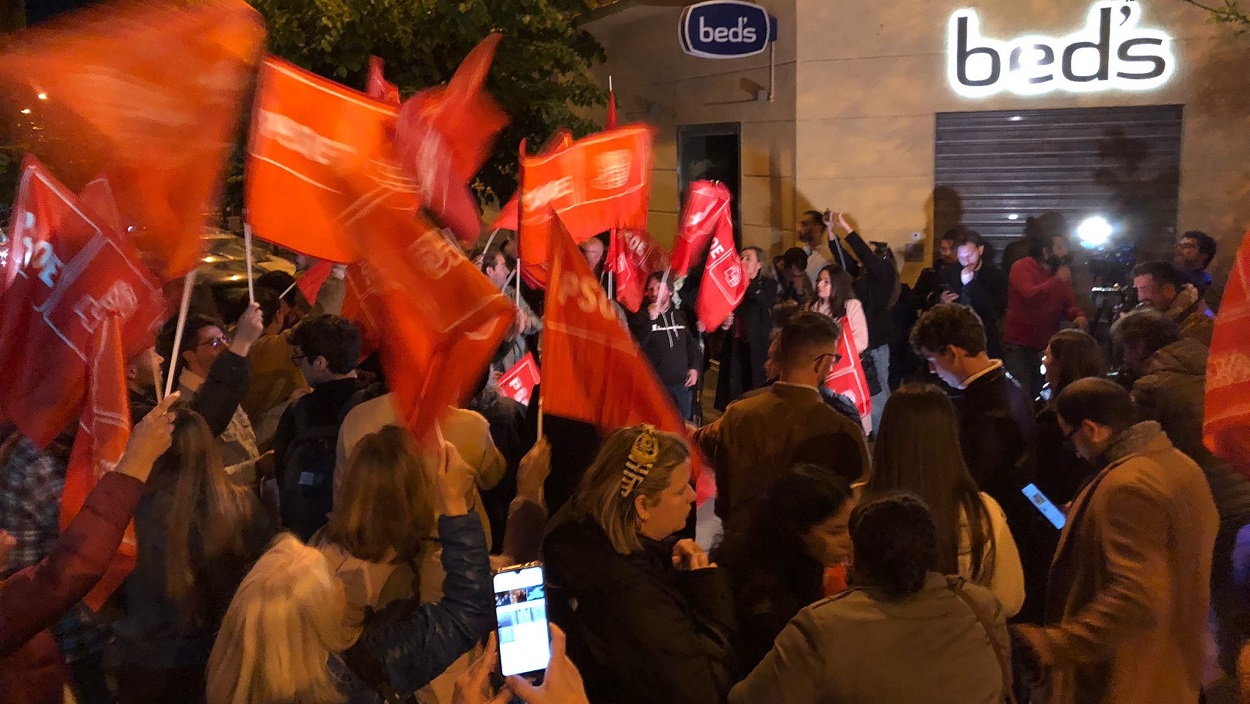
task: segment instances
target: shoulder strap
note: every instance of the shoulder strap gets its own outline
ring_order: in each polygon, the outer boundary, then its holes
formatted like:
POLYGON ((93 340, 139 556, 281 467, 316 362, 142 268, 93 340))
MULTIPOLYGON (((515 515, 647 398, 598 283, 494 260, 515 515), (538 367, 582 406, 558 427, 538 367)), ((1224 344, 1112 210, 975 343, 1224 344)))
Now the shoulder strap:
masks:
POLYGON ((969 608, 986 633, 993 649, 999 665, 1004 697, 1011 704, 1017 704, 1011 685, 1011 665, 1008 653, 1003 644, 999 642, 992 625, 975 603, 963 590, 964 578, 947 576, 948 586, 969 608))

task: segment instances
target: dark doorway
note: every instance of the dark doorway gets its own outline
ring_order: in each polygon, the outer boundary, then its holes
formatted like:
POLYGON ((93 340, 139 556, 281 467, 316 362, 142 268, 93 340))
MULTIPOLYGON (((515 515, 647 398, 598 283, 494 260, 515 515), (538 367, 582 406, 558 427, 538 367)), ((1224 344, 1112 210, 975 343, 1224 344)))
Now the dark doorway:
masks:
POLYGON ((741 189, 741 123, 719 123, 715 124, 680 126, 677 131, 678 154, 679 203, 684 203, 690 184, 700 180, 714 180, 724 183, 732 195, 731 210, 736 245, 741 247, 740 195, 741 189))

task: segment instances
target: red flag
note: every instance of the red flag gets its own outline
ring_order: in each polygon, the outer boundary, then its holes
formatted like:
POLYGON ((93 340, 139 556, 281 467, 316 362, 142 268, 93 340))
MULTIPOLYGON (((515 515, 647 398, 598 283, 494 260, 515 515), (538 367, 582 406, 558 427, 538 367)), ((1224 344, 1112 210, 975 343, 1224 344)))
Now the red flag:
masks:
MULTIPOLYGON (((130 408, 124 368, 126 359, 118 314, 112 313, 102 320, 93 337, 87 376, 86 403, 84 407, 66 475, 60 513, 60 526, 63 531, 83 507, 91 490, 105 473, 114 469, 124 453, 130 434, 130 408)), ((104 576, 83 601, 98 611, 132 570, 137 557, 137 544, 132 521, 127 527, 123 539, 104 576)))
POLYGON ((840 324, 841 332, 838 347, 840 358, 838 362, 832 366, 824 384, 825 387, 845 397, 855 405, 866 433, 871 432, 871 397, 860 357, 855 351, 853 334, 850 328, 848 318, 844 316, 840 324))
POLYGON ((26 145, 64 180, 78 186, 102 173, 108 176, 122 214, 139 227, 135 233, 140 249, 155 256, 162 279, 171 280, 200 265, 200 232, 219 192, 243 97, 259 59, 264 32, 259 14, 242 0, 207 0, 193 3, 120 2, 102 5, 10 37, 0 58, 0 80, 25 117, 13 123, 23 132, 11 140, 26 145))
MULTIPOLYGON (((685 436, 685 427, 667 391, 658 381, 648 359, 644 356, 573 241, 556 226, 550 243, 551 263, 551 284, 547 287, 544 320, 542 401, 545 412, 593 424, 606 432, 642 423, 651 423, 661 430, 685 436)), ((693 470, 696 480, 700 473, 700 464, 695 456, 693 470)))
POLYGON ((362 341, 359 359, 362 361, 380 348, 382 324, 371 316, 371 310, 363 304, 375 288, 376 273, 365 260, 360 260, 348 267, 345 274, 345 295, 341 313, 343 317, 353 322, 360 332, 362 341))
POLYGON ((20 263, 15 280, 0 296, 0 366, 0 419, 9 419, 36 444, 44 447, 81 414, 93 341, 105 319, 119 314, 125 359, 151 346, 165 309, 161 290, 128 240, 102 227, 97 219, 83 208, 77 197, 54 179, 33 157, 26 158, 15 210, 15 224, 48 234, 45 241, 28 245, 20 257, 13 252, 16 243, 27 239, 20 233, 11 233, 9 260, 20 263))
POLYGON ((607 115, 605 127, 608 130, 618 129, 618 120, 616 104, 614 92, 610 90, 607 111, 607 115))
POLYGON ((537 280, 546 280, 541 273, 547 263, 547 245, 553 233, 558 232, 557 219, 577 244, 603 232, 618 228, 644 229, 646 225, 652 160, 650 127, 633 126, 594 135, 575 142, 569 147, 550 155, 526 156, 522 145, 521 170, 521 215, 519 237, 519 252, 522 263, 538 271, 537 280))
POLYGON ((499 214, 491 226, 492 230, 504 229, 514 231, 519 230, 520 207, 518 199, 514 197, 502 206, 499 214))
POLYGON ((638 312, 643 298, 645 282, 650 273, 667 269, 668 261, 661 248, 653 241, 645 230, 616 230, 611 233, 607 265, 615 276, 616 299, 632 312, 638 312))
POLYGON ((711 237, 722 212, 728 212, 731 195, 725 185, 717 182, 703 180, 694 182, 691 186, 680 217, 679 228, 671 259, 672 274, 673 278, 681 278, 687 275, 696 257, 699 256, 711 237))
POLYGON ((524 357, 508 370, 501 375, 497 383, 501 395, 514 400, 523 405, 528 406, 533 390, 540 382, 541 378, 539 369, 532 354, 527 353, 524 357))
POLYGON ((384 78, 384 62, 380 57, 370 56, 369 72, 366 85, 366 94, 375 100, 398 107, 401 103, 398 87, 384 78))
POLYGON ((279 59, 267 57, 259 72, 245 180, 248 220, 257 236, 308 255, 333 262, 354 262, 357 247, 343 231, 339 218, 357 199, 342 185, 342 175, 354 168, 369 168, 368 176, 376 180, 405 180, 395 165, 381 155, 389 155, 397 108, 318 76, 279 59))
POLYGON ((716 330, 741 302, 748 284, 743 272, 740 258, 736 250, 729 211, 725 208, 718 217, 696 303, 696 315, 706 331, 716 330))
POLYGON ((1228 280, 1216 320, 1208 361, 1203 432, 1205 445, 1216 455, 1250 479, 1250 231, 1243 240, 1228 280))
POLYGON ((306 270, 297 282, 297 286, 307 301, 315 302, 319 291, 332 272, 334 263, 325 261, 321 261, 306 270))
POLYGON ((375 323, 386 327, 380 338, 381 359, 400 416, 416 438, 423 438, 450 406, 465 403, 515 319, 515 306, 426 219, 411 217, 413 195, 405 191, 378 192, 362 200, 345 225, 357 240, 361 257, 368 263, 366 288, 361 290, 361 305, 375 323))

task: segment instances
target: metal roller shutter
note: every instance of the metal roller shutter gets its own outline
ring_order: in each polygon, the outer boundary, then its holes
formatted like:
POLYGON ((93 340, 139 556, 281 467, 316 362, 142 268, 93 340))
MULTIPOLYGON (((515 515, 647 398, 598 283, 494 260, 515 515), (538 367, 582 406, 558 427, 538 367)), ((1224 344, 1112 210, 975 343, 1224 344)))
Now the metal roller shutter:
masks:
POLYGON ((1021 234, 1025 219, 1051 210, 1064 213, 1073 229, 1087 218, 1100 215, 1114 226, 1114 244, 1136 243, 1138 260, 1170 253, 1176 225, 1183 105, 942 113, 936 115, 935 202, 935 232, 939 235, 959 223, 976 230, 993 242, 996 252, 1021 234))

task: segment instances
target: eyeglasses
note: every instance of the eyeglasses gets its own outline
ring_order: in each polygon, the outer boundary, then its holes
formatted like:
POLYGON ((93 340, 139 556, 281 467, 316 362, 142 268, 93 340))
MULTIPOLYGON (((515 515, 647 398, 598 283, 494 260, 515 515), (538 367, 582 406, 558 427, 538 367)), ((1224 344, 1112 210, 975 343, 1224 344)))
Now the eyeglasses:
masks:
POLYGON ((210 346, 214 349, 222 348, 229 346, 230 342, 228 338, 224 336, 218 336, 206 341, 199 343, 196 347, 210 346))
POLYGON ((818 366, 824 358, 828 357, 832 358, 831 365, 835 366, 842 360, 843 356, 839 353, 827 353, 818 356, 815 361, 818 366))

